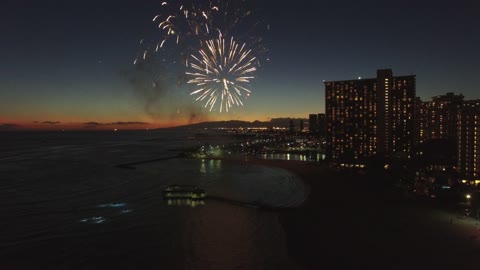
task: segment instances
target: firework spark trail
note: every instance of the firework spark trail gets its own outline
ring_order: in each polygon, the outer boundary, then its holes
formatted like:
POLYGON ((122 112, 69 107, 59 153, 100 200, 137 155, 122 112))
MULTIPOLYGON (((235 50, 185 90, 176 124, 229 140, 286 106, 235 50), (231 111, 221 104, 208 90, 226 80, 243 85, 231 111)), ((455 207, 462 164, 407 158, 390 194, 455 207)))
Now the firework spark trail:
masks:
POLYGON ((224 110, 227 112, 231 109, 233 105, 239 106, 243 106, 242 98, 248 97, 251 93, 247 85, 254 77, 253 73, 257 70, 257 63, 256 58, 253 54, 251 49, 247 49, 245 43, 240 46, 232 36, 228 43, 220 32, 218 38, 206 41, 196 55, 192 54, 188 68, 191 69, 185 73, 192 78, 187 82, 196 86, 196 89, 189 95, 199 95, 195 100, 202 101, 206 100, 204 107, 212 111, 218 100, 220 113, 224 110))
MULTIPOLYGON (((186 51, 185 55, 189 55, 197 50, 199 42, 216 38, 216 34, 220 31, 230 36, 235 36, 254 47, 262 40, 260 36, 255 31, 261 23, 251 15, 251 11, 246 9, 244 1, 240 0, 205 0, 201 1, 195 0, 172 0, 161 2, 161 12, 153 17, 152 19, 160 33, 160 38, 153 43, 157 44, 149 47, 153 52, 158 52, 161 47, 172 45, 180 45, 180 50, 186 51), (244 36, 238 35, 243 32, 244 36)), ((185 65, 185 59, 182 59, 185 65)))
POLYGON ((212 111, 218 103, 220 112, 224 111, 228 112, 234 105, 243 106, 242 100, 249 96, 250 92, 248 83, 255 78, 254 74, 260 66, 262 55, 266 52, 260 32, 262 23, 257 16, 253 16, 246 6, 244 0, 166 0, 161 3, 161 12, 152 18, 155 28, 159 30, 160 36, 156 35, 154 44, 141 41, 142 49, 137 54, 134 65, 140 64, 160 54, 164 54, 163 62, 167 61, 171 64, 181 63, 183 68, 182 75, 186 75, 186 82, 194 86, 194 90, 189 93, 197 96, 195 100, 204 102, 204 107, 212 111), (177 55, 178 59, 171 58, 172 55, 177 55))
POLYGON ((215 14, 219 12, 219 8, 209 1, 201 2, 194 1, 189 5, 181 1, 175 1, 169 2, 166 1, 162 3, 163 13, 155 16, 154 15, 153 22, 158 23, 158 27, 162 32, 162 44, 169 40, 173 39, 177 45, 190 37, 203 38, 209 35, 213 24, 212 19, 215 14))

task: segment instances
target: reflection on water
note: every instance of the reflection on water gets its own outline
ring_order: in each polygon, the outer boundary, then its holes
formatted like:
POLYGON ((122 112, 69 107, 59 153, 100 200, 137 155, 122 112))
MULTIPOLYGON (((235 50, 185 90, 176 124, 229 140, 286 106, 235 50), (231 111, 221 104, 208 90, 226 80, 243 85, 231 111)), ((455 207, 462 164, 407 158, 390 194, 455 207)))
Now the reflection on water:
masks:
POLYGON ((208 160, 202 159, 201 162, 200 169, 200 173, 202 174, 206 174, 209 172, 220 171, 222 168, 222 160, 211 160, 213 159, 208 160))
POLYGON ((147 140, 125 137, 119 132, 111 136, 86 133, 56 134, 37 133, 27 134, 25 138, 8 138, 0 141, 3 145, 0 156, 0 210, 2 217, 0 236, 0 269, 226 269, 283 269, 293 269, 288 266, 284 235, 275 213, 242 207, 229 201, 278 207, 293 207, 303 202, 308 194, 302 182, 289 172, 281 169, 215 160, 170 159, 138 165, 135 170, 120 169, 112 165, 173 155, 170 148, 189 146, 180 137, 171 135, 164 139, 147 140), (164 189, 171 185, 193 185, 205 190, 208 196, 226 199, 216 200, 193 199, 195 194, 189 194, 189 198, 164 198, 164 189))
POLYGON ((182 242, 186 252, 186 269, 295 269, 289 259, 286 248, 284 232, 280 224, 276 213, 267 213, 241 207, 234 207, 213 201, 204 207, 191 211, 185 230, 182 242))
POLYGON ((104 223, 108 220, 115 220, 118 216, 118 214, 127 214, 132 212, 132 209, 127 208, 127 203, 121 202, 116 203, 112 203, 98 204, 95 208, 89 207, 96 215, 92 217, 83 218, 79 221, 82 223, 91 224, 100 224, 104 223))
POLYGON ((101 216, 95 216, 97 217, 86 218, 79 221, 83 223, 96 224, 100 224, 105 222, 106 220, 107 219, 101 216))
POLYGON ((264 154, 259 156, 264 159, 283 160, 306 161, 317 162, 324 161, 327 155, 318 153, 305 154, 301 154, 281 153, 274 153, 272 154, 264 154))
POLYGON ((98 207, 103 208, 119 208, 126 207, 127 204, 125 203, 107 203, 109 204, 104 204, 98 205, 98 207))
POLYGON ((196 200, 184 198, 182 199, 167 199, 166 201, 168 206, 188 206, 192 207, 203 206, 207 203, 206 202, 205 200, 196 200))
POLYGON ((207 173, 206 164, 205 166, 205 161, 206 160, 202 159, 200 167, 200 172, 201 174, 205 174, 207 173))

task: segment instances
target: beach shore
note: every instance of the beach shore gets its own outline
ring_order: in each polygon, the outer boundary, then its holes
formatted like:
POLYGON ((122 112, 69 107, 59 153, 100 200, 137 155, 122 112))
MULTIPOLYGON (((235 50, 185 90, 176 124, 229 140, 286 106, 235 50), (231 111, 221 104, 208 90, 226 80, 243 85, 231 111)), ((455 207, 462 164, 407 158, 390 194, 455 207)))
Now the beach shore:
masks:
POLYGON ((376 188, 363 176, 343 174, 317 163, 294 161, 249 159, 230 161, 250 164, 276 167, 288 170, 300 177, 308 188, 310 194, 304 204, 297 208, 280 212, 280 219, 285 231, 289 256, 304 269, 318 269, 328 267, 328 269, 449 269, 470 269, 478 264, 477 257, 480 251, 480 226, 477 220, 460 216, 437 208, 432 204, 404 199, 400 193, 393 189, 376 188))

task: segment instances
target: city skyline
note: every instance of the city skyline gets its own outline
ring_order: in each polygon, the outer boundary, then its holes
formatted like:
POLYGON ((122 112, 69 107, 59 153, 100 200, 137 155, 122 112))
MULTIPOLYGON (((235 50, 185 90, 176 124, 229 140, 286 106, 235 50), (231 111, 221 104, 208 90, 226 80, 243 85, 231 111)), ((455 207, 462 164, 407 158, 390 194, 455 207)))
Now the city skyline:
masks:
POLYGON ((328 81, 375 77, 374 70, 389 68, 402 75, 417 74, 417 95, 424 100, 450 92, 462 94, 468 99, 480 98, 476 86, 476 68, 480 55, 477 50, 479 43, 478 17, 474 13, 475 2, 463 1, 454 8, 441 4, 433 8, 425 6, 395 8, 387 4, 377 5, 373 3, 354 4, 356 9, 345 9, 350 3, 337 4, 327 3, 322 4, 300 1, 295 5, 284 3, 273 4, 260 1, 254 8, 263 11, 261 19, 269 23, 270 29, 264 37, 268 46, 268 62, 260 69, 252 86, 252 96, 240 107, 229 113, 209 112, 199 106, 189 94, 188 86, 170 86, 174 94, 166 105, 162 101, 146 109, 144 98, 134 91, 126 76, 139 49, 138 41, 155 30, 150 21, 160 8, 159 1, 146 1, 141 4, 130 1, 120 1, 114 5, 106 3, 86 3, 66 4, 55 0, 43 5, 30 1, 7 1, 7 10, 11 11, 2 18, 2 32, 6 34, 6 41, 0 47, 4 64, 0 71, 0 124, 7 128, 19 125, 28 128, 46 129, 64 127, 80 129, 88 128, 157 128, 206 121, 226 120, 267 121, 271 118, 288 117, 308 118, 309 113, 325 113, 325 96, 323 80, 328 81), (392 16, 400 19, 391 20, 392 16))

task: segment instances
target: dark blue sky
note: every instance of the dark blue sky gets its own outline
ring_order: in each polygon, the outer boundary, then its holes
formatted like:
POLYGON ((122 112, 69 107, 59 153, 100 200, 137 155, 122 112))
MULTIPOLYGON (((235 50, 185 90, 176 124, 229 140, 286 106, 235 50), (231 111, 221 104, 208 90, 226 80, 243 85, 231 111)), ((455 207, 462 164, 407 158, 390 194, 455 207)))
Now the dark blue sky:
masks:
MULTIPOLYGON (((434 5, 415 1, 400 1, 380 4, 373 1, 280 1, 258 1, 252 3, 262 11, 259 19, 268 22, 272 29, 265 35, 270 61, 262 67, 252 85, 252 95, 245 105, 228 114, 198 112, 207 115, 206 119, 225 119, 266 120, 272 117, 298 117, 324 110, 324 89, 322 81, 374 77, 378 68, 392 68, 396 75, 417 75, 417 95, 424 99, 451 91, 464 94, 468 99, 480 98, 480 92, 476 82, 480 69, 480 29, 479 5, 472 1, 456 1, 454 7, 438 2, 434 5)), ((0 31, 2 38, 0 45, 0 123, 57 120, 67 123, 90 121, 144 121, 161 125, 185 121, 174 117, 164 108, 154 115, 147 113, 141 97, 135 94, 124 74, 131 66, 139 49, 139 39, 156 32, 151 20, 159 10, 161 1, 101 1, 8 1, 0 6, 0 31)), ((187 93, 180 91, 170 103, 175 112, 175 99, 182 103, 191 101, 187 93)))

